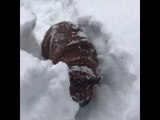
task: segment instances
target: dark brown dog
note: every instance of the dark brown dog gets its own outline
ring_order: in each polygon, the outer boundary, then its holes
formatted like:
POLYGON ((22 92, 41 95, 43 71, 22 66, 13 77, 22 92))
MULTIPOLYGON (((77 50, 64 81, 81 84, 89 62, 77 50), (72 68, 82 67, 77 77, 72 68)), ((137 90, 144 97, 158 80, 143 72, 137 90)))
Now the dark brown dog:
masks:
POLYGON ((88 104, 91 99, 93 91, 93 86, 99 83, 100 78, 98 77, 97 72, 98 63, 97 59, 97 55, 95 49, 93 45, 87 38, 79 27, 71 23, 71 22, 64 21, 51 26, 49 29, 46 33, 44 37, 44 39, 42 43, 42 56, 47 59, 50 59, 55 64, 61 61, 65 62, 68 66, 70 70, 69 72, 70 78, 70 93, 72 97, 72 99, 80 104, 80 106, 84 106, 84 105, 88 104))

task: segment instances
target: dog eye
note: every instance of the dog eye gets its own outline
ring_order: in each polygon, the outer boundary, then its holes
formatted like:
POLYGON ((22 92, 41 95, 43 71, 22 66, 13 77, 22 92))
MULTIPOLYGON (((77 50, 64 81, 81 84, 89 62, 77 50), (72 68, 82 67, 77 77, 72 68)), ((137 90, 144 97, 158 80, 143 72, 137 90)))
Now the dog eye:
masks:
POLYGON ((100 80, 99 78, 92 78, 94 79, 89 79, 88 82, 88 84, 94 85, 99 84, 100 80))

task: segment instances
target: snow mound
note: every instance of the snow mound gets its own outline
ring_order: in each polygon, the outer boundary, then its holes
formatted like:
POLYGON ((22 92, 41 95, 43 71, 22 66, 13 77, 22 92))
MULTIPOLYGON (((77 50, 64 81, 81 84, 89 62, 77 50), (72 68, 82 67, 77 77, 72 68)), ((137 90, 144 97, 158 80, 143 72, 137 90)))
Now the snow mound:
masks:
POLYGON ((61 62, 55 65, 54 66, 50 60, 45 61, 41 60, 41 61, 35 57, 31 54, 27 53, 26 51, 20 50, 20 61, 21 59, 20 68, 21 69, 20 76, 20 102, 21 100, 20 106, 21 114, 20 119, 23 120, 74 120, 74 117, 76 113, 79 108, 79 105, 72 100, 69 93, 69 83, 68 68, 66 64, 61 62))
MULTIPOLYGON (((98 120, 96 119, 103 120, 119 120, 117 119, 124 120, 128 119, 128 114, 131 114, 130 110, 134 108, 134 109, 138 110, 138 106, 131 106, 133 101, 130 99, 135 99, 135 96, 133 96, 134 84, 137 80, 138 78, 135 71, 136 71, 132 62, 132 56, 124 49, 118 47, 114 47, 115 45, 110 41, 114 40, 102 29, 102 24, 96 21, 94 18, 90 17, 83 17, 78 19, 78 23, 96 48, 98 56, 100 73, 104 76, 101 82, 100 86, 95 89, 93 98, 89 105, 84 108, 79 110, 76 115, 76 120, 98 120), (114 51, 118 49, 118 53, 114 51)), ((138 105, 138 99, 136 99, 136 103, 134 104, 138 105)))
POLYGON ((40 47, 39 49, 38 43, 35 37, 33 30, 36 24, 36 19, 37 19, 35 14, 32 12, 23 7, 21 7, 20 10, 20 48, 30 53, 39 58, 40 58, 40 47))

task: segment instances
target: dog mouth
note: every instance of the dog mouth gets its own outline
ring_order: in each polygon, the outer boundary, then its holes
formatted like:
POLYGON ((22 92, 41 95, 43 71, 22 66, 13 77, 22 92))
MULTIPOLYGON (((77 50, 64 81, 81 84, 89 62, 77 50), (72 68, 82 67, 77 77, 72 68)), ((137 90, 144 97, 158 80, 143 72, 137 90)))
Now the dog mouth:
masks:
POLYGON ((73 101, 74 101, 80 105, 80 107, 83 107, 87 105, 87 103, 88 105, 91 100, 91 97, 88 96, 85 100, 80 100, 78 99, 74 96, 72 96, 73 101))
POLYGON ((83 101, 79 103, 80 107, 83 107, 87 105, 87 103, 88 105, 91 100, 91 98, 90 98, 87 100, 83 101))
POLYGON ((91 97, 89 97, 85 100, 80 100, 78 101, 73 98, 71 98, 81 106, 79 107, 83 107, 87 105, 87 103, 88 105, 91 100, 91 97))

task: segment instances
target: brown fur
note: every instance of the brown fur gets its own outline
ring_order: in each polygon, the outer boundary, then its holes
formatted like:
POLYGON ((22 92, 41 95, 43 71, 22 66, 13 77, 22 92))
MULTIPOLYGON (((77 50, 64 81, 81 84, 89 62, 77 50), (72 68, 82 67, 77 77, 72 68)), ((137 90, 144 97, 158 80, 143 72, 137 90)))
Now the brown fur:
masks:
POLYGON ((44 39, 42 43, 42 56, 47 59, 50 59, 55 64, 59 62, 60 61, 62 61, 66 63, 70 69, 69 76, 70 74, 70 93, 74 101, 80 102, 82 103, 85 101, 90 100, 93 93, 93 86, 99 82, 97 73, 97 69, 98 65, 97 56, 95 49, 92 43, 84 36, 80 36, 79 33, 83 33, 81 29, 75 25, 69 22, 64 21, 51 26, 49 29, 46 33, 44 37, 44 39), (80 66, 78 67, 85 66, 91 69, 94 75, 94 76, 86 72, 79 71, 73 70, 72 69, 73 66, 80 66))

